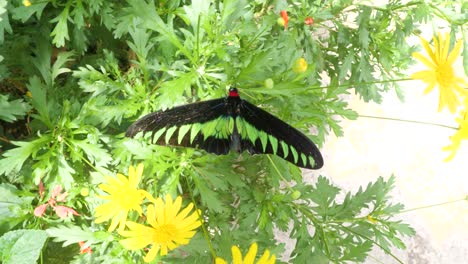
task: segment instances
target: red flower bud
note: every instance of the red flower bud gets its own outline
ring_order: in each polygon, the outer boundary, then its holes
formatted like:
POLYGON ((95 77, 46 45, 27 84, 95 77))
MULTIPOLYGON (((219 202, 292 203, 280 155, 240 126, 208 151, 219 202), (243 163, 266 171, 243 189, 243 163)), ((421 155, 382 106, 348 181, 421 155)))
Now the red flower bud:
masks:
POLYGON ((306 17, 305 20, 304 24, 305 22, 305 24, 310 26, 311 25, 314 23, 314 19, 311 17, 306 17))

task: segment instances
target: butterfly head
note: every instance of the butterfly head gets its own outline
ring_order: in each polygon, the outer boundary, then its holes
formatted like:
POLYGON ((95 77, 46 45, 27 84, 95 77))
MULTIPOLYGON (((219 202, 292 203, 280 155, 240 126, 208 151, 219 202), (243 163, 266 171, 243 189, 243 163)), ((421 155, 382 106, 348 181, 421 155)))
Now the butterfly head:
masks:
POLYGON ((229 97, 239 97, 239 94, 237 88, 230 88, 229 91, 229 97))

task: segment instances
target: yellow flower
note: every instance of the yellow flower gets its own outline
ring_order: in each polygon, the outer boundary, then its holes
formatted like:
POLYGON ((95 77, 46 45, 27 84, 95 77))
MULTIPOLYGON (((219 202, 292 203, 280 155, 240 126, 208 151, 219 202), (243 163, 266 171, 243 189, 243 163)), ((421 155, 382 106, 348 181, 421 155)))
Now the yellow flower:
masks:
POLYGON ((447 106, 452 114, 460 104, 460 98, 456 95, 468 96, 468 91, 463 89, 462 85, 468 85, 468 84, 463 78, 455 76, 453 65, 460 52, 462 40, 459 40, 455 45, 451 52, 449 54, 450 37, 447 32, 445 41, 440 33, 437 38, 433 37, 434 46, 434 50, 430 47, 428 42, 421 38, 421 42, 429 57, 427 58, 420 53, 412 53, 413 57, 419 60, 430 69, 417 72, 411 75, 411 79, 419 79, 428 84, 424 92, 426 94, 431 91, 437 84, 440 91, 438 112, 447 106))
MULTIPOLYGON (((232 252, 233 264, 254 264, 254 261, 256 257, 258 247, 256 243, 254 243, 250 246, 249 250, 245 256, 242 260, 242 255, 239 248, 236 246, 232 246, 231 250, 232 252)), ((255 264, 273 264, 276 262, 276 258, 274 254, 270 256, 270 253, 267 249, 262 256, 260 258, 255 264)), ((217 257, 215 263, 216 264, 227 264, 227 263, 224 259, 217 257)))
POLYGON ((23 0, 23 5, 27 7, 31 6, 31 2, 28 0, 23 0))
POLYGON ((455 134, 451 137, 450 138, 452 142, 452 144, 443 148, 443 150, 447 151, 451 151, 450 155, 444 160, 446 161, 450 161, 455 155, 459 148, 461 144, 462 140, 468 140, 468 112, 464 111, 461 111, 461 116, 460 118, 456 118, 457 123, 459 124, 459 128, 455 134))
POLYGON ((83 188, 80 190, 80 194, 85 197, 89 195, 89 189, 87 188, 83 188))
POLYGON ((302 73, 306 71, 308 66, 308 65, 305 59, 301 57, 302 58, 298 58, 294 63, 292 67, 292 70, 296 73, 302 73))
POLYGON ((119 230, 124 230, 129 211, 137 211, 141 216, 142 212, 141 203, 145 197, 150 200, 154 200, 149 193, 143 190, 137 189, 138 183, 140 182, 143 169, 143 164, 139 164, 136 169, 131 165, 129 169, 129 176, 128 178, 121 174, 117 174, 117 178, 107 176, 106 180, 108 184, 100 184, 99 188, 110 195, 104 196, 99 197, 110 202, 106 203, 97 207, 95 214, 97 218, 94 222, 99 223, 112 219, 111 224, 108 229, 110 233, 119 225, 119 230))
POLYGON ((370 215, 368 215, 367 218, 367 220, 374 224, 377 224, 377 220, 373 217, 370 215))
POLYGON ((199 218, 199 211, 196 211, 189 215, 193 208, 192 202, 184 209, 180 212, 182 200, 180 196, 173 201, 170 195, 165 196, 165 204, 160 197, 156 200, 154 205, 149 205, 147 209, 147 221, 152 226, 147 226, 129 221, 126 223, 131 231, 118 231, 121 235, 129 238, 119 241, 126 249, 133 250, 140 249, 152 244, 152 246, 148 253, 144 258, 144 262, 151 262, 159 252, 161 256, 167 255, 168 250, 172 250, 179 246, 188 244, 190 239, 196 234, 195 229, 201 225, 199 218))

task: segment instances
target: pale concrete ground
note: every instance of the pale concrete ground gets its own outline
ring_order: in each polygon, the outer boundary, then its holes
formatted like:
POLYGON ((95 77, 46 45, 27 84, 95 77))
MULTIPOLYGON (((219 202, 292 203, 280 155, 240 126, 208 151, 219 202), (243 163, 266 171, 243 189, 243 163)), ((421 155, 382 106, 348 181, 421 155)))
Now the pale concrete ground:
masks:
MULTIPOLYGON (((366 118, 360 118, 356 121, 344 120, 341 124, 344 130, 344 136, 338 139, 333 135, 329 137, 322 149, 326 165, 318 172, 309 172, 305 174, 305 180, 315 181, 315 175, 322 174, 332 179, 334 183, 346 190, 356 190, 381 176, 387 178, 394 174, 396 178, 396 186, 393 192, 394 201, 403 203, 407 209, 430 205, 460 199, 468 195, 468 173, 466 168, 468 160, 468 142, 464 142, 456 156, 450 163, 443 161, 449 154, 441 149, 450 143, 449 138, 456 130, 436 126, 366 118)), ((401 219, 410 224, 416 229, 416 236, 404 240, 409 248, 393 252, 405 263, 423 264, 436 263, 458 264, 468 263, 468 200, 456 203, 408 212, 401 215, 401 219)), ((366 103, 360 100, 354 95, 349 97, 350 108, 363 115, 387 117, 436 123, 457 127, 454 116, 446 110, 441 113, 437 112, 439 95, 437 89, 427 95, 423 95, 425 85, 418 81, 407 81, 401 84, 406 94, 405 102, 400 102, 393 91, 387 94, 382 104, 366 103)), ((375 249, 365 263, 398 263, 379 249, 375 249)), ((461 60, 457 64, 458 75, 463 75, 461 60)), ((416 65, 407 75, 419 70, 424 66, 416 65)), ((430 32, 425 37, 431 36, 430 32)))
MULTIPOLYGON (((468 195, 468 140, 463 143, 455 158, 449 162, 443 161, 449 154, 441 149, 450 143, 449 138, 456 130, 436 126, 366 118, 360 118, 355 121, 343 120, 341 124, 345 135, 340 138, 330 135, 321 149, 326 164, 320 171, 305 171, 304 180, 314 184, 318 175, 326 176, 343 189, 355 192, 360 186, 364 186, 382 176, 387 179, 393 174, 396 178, 396 186, 392 193, 394 202, 401 202, 408 209, 462 199, 468 195)), ((403 239, 408 249, 391 251, 404 263, 417 264, 468 264, 468 200, 455 203, 407 212, 400 215, 400 219, 409 224, 417 231, 414 237, 403 239)), ((437 112, 439 96, 437 88, 428 95, 422 95, 426 85, 418 81, 401 82, 405 95, 405 102, 400 102, 393 91, 385 95, 383 104, 365 103, 355 95, 350 95, 348 99, 350 108, 362 115, 377 116, 434 123, 457 127, 455 120, 459 113, 450 114, 448 110, 437 112)), ((430 39, 434 30, 444 33, 449 31, 448 25, 442 21, 433 21, 421 28, 424 39, 430 39)), ((379 263, 392 264, 398 262, 375 247, 365 263, 379 263)), ((294 241, 285 239, 288 235, 278 232, 278 238, 286 243, 287 255, 294 245, 294 241)), ((457 76, 464 76, 461 56, 456 64, 457 76)), ((418 63, 408 71, 408 75, 426 67, 418 63)), ((416 37, 407 39, 409 43, 421 45, 416 37)), ((385 0, 369 2, 384 4, 385 0)))

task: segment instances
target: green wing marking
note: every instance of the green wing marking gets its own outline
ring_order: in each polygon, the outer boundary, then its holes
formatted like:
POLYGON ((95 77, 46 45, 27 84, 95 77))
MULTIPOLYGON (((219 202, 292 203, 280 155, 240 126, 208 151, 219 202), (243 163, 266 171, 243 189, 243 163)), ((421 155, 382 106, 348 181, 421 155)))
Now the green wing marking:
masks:
POLYGON ((192 144, 196 136, 197 136, 200 131, 202 127, 203 126, 199 123, 195 123, 191 125, 190 138, 190 144, 192 144))
POLYGON ((165 136, 165 143, 168 144, 169 144, 171 138, 174 133, 177 129, 177 126, 174 126, 167 129, 165 136))
POLYGON ((163 128, 155 132, 152 138, 153 143, 154 142, 158 142, 159 139, 166 130, 166 127, 163 128))
POLYGON ((298 153, 296 149, 292 146, 290 146, 291 152, 293 156, 294 159, 294 163, 297 164, 298 160, 298 153))
POLYGON ((288 145, 283 141, 281 141, 281 145, 283 150, 283 157, 286 158, 288 156, 289 152, 288 145))
POLYGON ((181 144, 182 141, 185 136, 191 128, 192 125, 190 124, 186 124, 188 125, 182 125, 179 129, 178 140, 178 144, 181 144))

